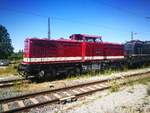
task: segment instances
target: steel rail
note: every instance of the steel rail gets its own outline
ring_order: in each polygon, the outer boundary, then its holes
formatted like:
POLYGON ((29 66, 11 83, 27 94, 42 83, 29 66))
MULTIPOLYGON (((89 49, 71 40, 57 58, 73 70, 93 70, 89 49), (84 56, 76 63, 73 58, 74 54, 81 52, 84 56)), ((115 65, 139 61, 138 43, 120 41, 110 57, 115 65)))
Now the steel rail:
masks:
POLYGON ((4 83, 1 84, 0 82, 0 88, 4 88, 9 87, 16 85, 19 85, 23 83, 30 83, 32 81, 26 80, 17 80, 19 81, 14 82, 16 81, 4 83))
MULTIPOLYGON (((19 96, 13 97, 2 99, 1 98, 0 103, 6 103, 11 102, 17 100, 23 99, 27 99, 27 98, 36 96, 41 95, 52 93, 54 93, 64 90, 68 90, 81 87, 86 86, 88 86, 96 84, 104 83, 109 81, 121 79, 133 77, 139 76, 140 78, 140 75, 145 74, 149 74, 150 72, 149 70, 148 72, 144 72, 135 74, 118 77, 111 78, 102 80, 100 80, 92 82, 85 83, 77 85, 65 87, 56 89, 43 91, 29 94, 27 94, 19 96)), ((34 104, 26 106, 13 109, 12 109, 8 111, 4 111, 3 113, 17 112, 23 110, 31 108, 42 105, 46 104, 51 103, 59 102, 61 100, 58 98, 50 100, 49 101, 41 102, 34 104)), ((77 94, 74 94, 73 97, 71 97, 69 98, 74 98, 74 97, 77 98, 81 96, 87 95, 97 91, 99 91, 110 88, 112 86, 110 85, 108 86, 107 86, 93 90, 90 90, 90 91, 77 94)), ((126 84, 124 83, 119 83, 122 84, 126 84)))
POLYGON ((15 79, 1 80, 0 83, 0 88, 4 88, 13 86, 17 84, 18 85, 24 83, 30 83, 32 81, 28 80, 24 79, 26 78, 15 78, 15 79))
POLYGON ((65 87, 60 88, 56 89, 42 91, 31 93, 18 96, 12 97, 1 99, 0 100, 0 104, 2 102, 6 102, 13 101, 17 99, 21 99, 34 96, 43 94, 48 93, 50 93, 58 91, 65 90, 77 87, 82 86, 86 86, 84 85, 90 84, 88 85, 93 84, 100 83, 108 81, 113 80, 121 79, 134 76, 137 76, 141 74, 146 74, 150 73, 150 71, 144 73, 142 73, 144 72, 136 74, 135 74, 124 76, 111 78, 102 80, 95 81, 93 82, 89 82, 76 85, 65 87))
POLYGON ((0 84, 5 83, 13 82, 17 81, 26 80, 25 78, 15 78, 13 79, 2 80, 1 79, 0 84))

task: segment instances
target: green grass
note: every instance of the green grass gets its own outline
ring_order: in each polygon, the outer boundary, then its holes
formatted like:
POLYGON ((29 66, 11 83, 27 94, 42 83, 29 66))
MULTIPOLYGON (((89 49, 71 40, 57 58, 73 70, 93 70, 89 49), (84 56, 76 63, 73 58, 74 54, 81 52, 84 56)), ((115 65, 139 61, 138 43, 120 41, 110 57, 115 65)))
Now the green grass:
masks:
POLYGON ((67 76, 67 78, 65 79, 72 80, 76 80, 82 78, 89 78, 93 76, 93 72, 89 72, 79 75, 73 75, 67 76))
MULTIPOLYGON (((129 77, 126 81, 126 86, 131 86, 134 90, 134 85, 139 84, 148 85, 148 84, 150 81, 150 77, 146 77, 146 78, 139 79, 135 81, 132 81, 129 77)), ((150 95, 150 86, 147 90, 148 95, 150 95)))
POLYGON ((131 70, 126 67, 122 68, 124 69, 116 69, 118 68, 115 69, 109 68, 98 72, 92 71, 84 73, 80 75, 71 75, 66 77, 67 80, 73 80, 85 78, 89 78, 95 76, 110 76, 114 73, 121 72, 125 72, 129 70, 131 70))
POLYGON ((129 70, 130 69, 126 66, 124 66, 122 70, 119 71, 124 71, 125 72, 129 70))
POLYGON ((29 84, 22 81, 21 84, 19 80, 19 82, 17 81, 15 81, 14 84, 15 84, 14 87, 16 90, 16 91, 20 91, 27 90, 29 86, 29 84))
POLYGON ((4 76, 15 75, 17 74, 17 65, 15 64, 10 64, 9 66, 5 67, 4 68, 0 67, 0 76, 4 76))
POLYGON ((101 74, 106 75, 110 75, 114 73, 119 72, 119 70, 115 69, 117 70, 113 69, 109 68, 110 69, 106 69, 100 72, 100 76, 101 74))

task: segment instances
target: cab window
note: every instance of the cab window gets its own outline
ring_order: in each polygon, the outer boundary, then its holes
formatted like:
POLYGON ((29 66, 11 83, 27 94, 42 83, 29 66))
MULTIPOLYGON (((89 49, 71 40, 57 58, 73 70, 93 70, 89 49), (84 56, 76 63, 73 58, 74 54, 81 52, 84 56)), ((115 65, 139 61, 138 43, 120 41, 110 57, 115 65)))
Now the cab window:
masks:
POLYGON ((88 38, 90 37, 87 38, 86 36, 86 42, 95 42, 93 38, 88 38))
POLYGON ((83 38, 81 37, 76 37, 76 40, 80 42, 83 42, 83 38))
POLYGON ((79 42, 83 42, 83 37, 79 35, 76 35, 75 37, 75 41, 76 40, 79 42))
POLYGON ((88 37, 85 37, 87 43, 88 42, 102 42, 101 38, 88 37))
POLYGON ((94 39, 90 37, 85 37, 85 41, 88 42, 94 42, 94 39))
POLYGON ((102 42, 101 38, 95 38, 95 42, 102 42))

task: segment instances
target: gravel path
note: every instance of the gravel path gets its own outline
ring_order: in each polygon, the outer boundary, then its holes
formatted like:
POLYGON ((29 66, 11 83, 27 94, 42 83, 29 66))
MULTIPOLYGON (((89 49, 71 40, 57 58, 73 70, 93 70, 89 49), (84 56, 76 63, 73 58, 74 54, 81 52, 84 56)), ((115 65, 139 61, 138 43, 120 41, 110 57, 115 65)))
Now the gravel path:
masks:
POLYGON ((97 99, 82 105, 80 103, 80 106, 76 105, 75 107, 71 107, 70 109, 66 110, 60 110, 59 113, 150 113, 150 94, 148 97, 147 92, 147 88, 150 87, 150 83, 149 85, 137 85, 128 87, 124 90, 118 92, 112 93, 108 95, 97 99))

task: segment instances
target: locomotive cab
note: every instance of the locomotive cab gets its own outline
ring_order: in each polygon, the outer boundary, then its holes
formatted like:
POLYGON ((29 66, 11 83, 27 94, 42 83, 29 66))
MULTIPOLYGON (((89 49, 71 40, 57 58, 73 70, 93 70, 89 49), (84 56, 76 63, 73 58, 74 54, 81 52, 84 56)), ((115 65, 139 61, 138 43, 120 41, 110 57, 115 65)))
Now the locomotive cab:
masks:
POLYGON ((75 40, 79 42, 102 42, 102 40, 101 36, 88 35, 82 34, 74 34, 70 36, 71 41, 72 40, 75 40))

